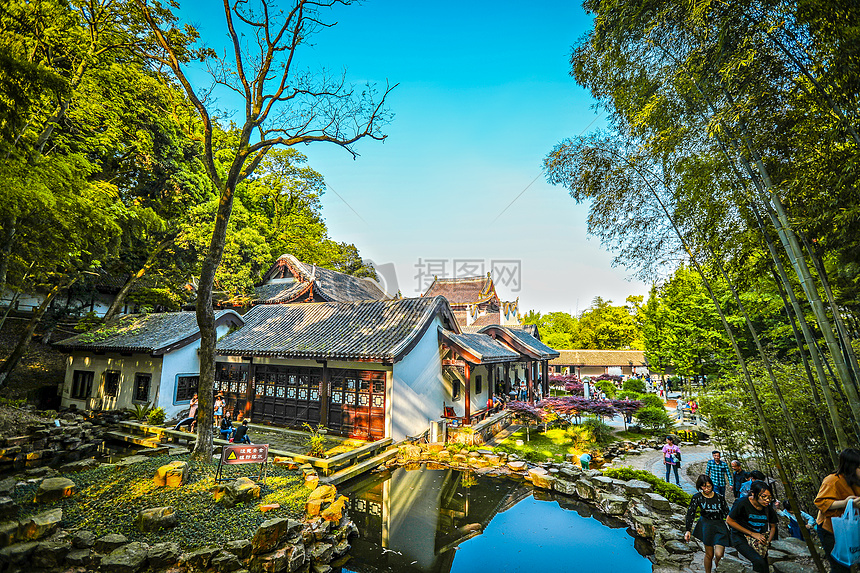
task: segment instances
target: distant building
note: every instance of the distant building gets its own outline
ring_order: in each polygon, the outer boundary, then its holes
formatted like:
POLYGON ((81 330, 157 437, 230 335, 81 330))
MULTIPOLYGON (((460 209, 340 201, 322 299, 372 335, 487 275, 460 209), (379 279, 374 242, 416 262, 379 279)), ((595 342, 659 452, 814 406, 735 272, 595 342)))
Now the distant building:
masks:
POLYGON ((500 301, 492 279, 489 272, 486 277, 456 278, 435 278, 433 282, 423 296, 427 297, 438 296, 444 296, 448 301, 460 327, 480 328, 491 325, 516 326, 520 324, 518 317, 518 300, 510 302, 500 301))
POLYGON ((571 374, 580 377, 595 377, 604 374, 631 376, 637 375, 644 376, 649 373, 643 350, 579 350, 558 350, 559 356, 551 360, 549 364, 554 374, 571 374))

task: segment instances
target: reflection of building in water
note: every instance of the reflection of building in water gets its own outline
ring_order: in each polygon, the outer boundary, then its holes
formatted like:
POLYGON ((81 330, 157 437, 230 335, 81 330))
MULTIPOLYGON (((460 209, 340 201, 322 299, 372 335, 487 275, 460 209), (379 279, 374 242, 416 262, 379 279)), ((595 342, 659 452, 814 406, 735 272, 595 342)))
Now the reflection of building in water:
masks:
POLYGON ((449 469, 414 471, 397 470, 389 474, 375 475, 354 485, 344 493, 350 497, 349 515, 359 528, 361 536, 353 542, 352 560, 343 570, 375 571, 381 562, 397 571, 413 571, 425 573, 443 573, 451 570, 457 545, 483 531, 496 514, 509 508, 531 494, 530 489, 509 480, 488 480, 470 488, 464 485, 463 472, 449 469))

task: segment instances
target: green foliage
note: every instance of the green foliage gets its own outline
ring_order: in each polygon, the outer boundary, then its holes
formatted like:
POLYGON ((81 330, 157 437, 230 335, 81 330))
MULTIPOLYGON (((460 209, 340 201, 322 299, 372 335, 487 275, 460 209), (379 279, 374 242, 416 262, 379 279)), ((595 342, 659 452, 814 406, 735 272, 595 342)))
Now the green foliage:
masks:
POLYGON ((633 391, 626 390, 622 390, 617 393, 616 398, 618 399, 635 400, 639 400, 642 395, 643 394, 633 391))
POLYGON ((74 328, 76 331, 83 332, 88 332, 102 325, 104 320, 92 311, 85 314, 77 323, 74 328))
POLYGON ((597 418, 586 418, 581 425, 589 430, 594 442, 599 445, 606 445, 613 441, 613 437, 612 428, 597 418))
POLYGON ((643 402, 645 407, 650 407, 665 408, 664 402, 660 397, 655 394, 648 393, 642 395, 637 399, 643 402))
POLYGON ((659 406, 647 406, 637 411, 634 416, 642 427, 654 431, 659 431, 671 427, 674 423, 667 413, 662 404, 659 406))
POLYGON ((601 380, 594 382, 594 386, 601 390, 605 393, 607 398, 611 399, 615 399, 617 392, 617 388, 614 382, 610 380, 601 380))
POLYGON ((640 379, 633 378, 629 378, 623 382, 622 386, 622 390, 627 391, 643 394, 646 392, 646 386, 644 381, 640 379))
POLYGON ((139 422, 143 422, 148 419, 149 414, 153 411, 151 404, 148 402, 145 404, 136 404, 131 408, 127 408, 126 410, 130 415, 133 419, 139 422))
POLYGON ((308 433, 308 436, 305 442, 306 454, 313 457, 323 457, 326 450, 326 437, 327 429, 322 426, 313 426, 307 423, 302 424, 308 433))
POLYGON ((162 407, 158 407, 150 410, 146 416, 148 423, 152 425, 163 425, 166 418, 166 412, 162 407))
POLYGON ((634 479, 644 481, 654 486, 655 492, 664 497, 671 502, 684 506, 689 506, 692 497, 676 485, 668 483, 646 470, 635 470, 630 467, 622 467, 620 468, 611 468, 603 470, 604 475, 611 478, 627 481, 634 479))

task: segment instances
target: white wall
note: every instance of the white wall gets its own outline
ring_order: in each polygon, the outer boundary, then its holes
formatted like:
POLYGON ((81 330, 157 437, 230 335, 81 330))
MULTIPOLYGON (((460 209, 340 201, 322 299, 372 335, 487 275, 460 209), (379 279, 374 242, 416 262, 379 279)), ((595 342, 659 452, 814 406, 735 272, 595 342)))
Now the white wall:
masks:
POLYGON ((158 385, 161 378, 162 361, 161 357, 153 357, 147 354, 140 353, 129 356, 123 356, 118 353, 109 353, 102 355, 96 355, 77 352, 67 359, 67 366, 61 401, 62 407, 68 407, 74 404, 78 409, 95 410, 108 410, 130 408, 135 404, 133 397, 135 377, 136 373, 148 373, 152 375, 150 389, 149 401, 153 400, 157 393, 158 385), (90 397, 86 399, 71 399, 71 394, 74 370, 91 371, 94 375, 90 397), (104 374, 106 370, 120 371, 120 379, 116 398, 104 396, 104 374))
MULTIPOLYGON (((450 387, 443 378, 438 336, 438 328, 441 324, 438 318, 434 318, 433 322, 411 352, 393 366, 393 379, 391 390, 391 437, 395 440, 399 440, 422 433, 428 429, 430 421, 440 419, 443 411, 443 402, 451 406, 450 387)), ((462 406, 462 400, 458 403, 462 406)))

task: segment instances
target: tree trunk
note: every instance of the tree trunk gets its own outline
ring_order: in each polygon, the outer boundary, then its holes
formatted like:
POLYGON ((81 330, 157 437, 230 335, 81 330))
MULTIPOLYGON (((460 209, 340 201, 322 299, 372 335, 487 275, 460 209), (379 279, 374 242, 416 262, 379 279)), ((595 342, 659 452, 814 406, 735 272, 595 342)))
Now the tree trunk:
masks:
POLYGON ((213 389, 214 385, 216 333, 212 296, 215 274, 221 261, 225 245, 228 222, 232 211, 235 183, 228 181, 221 195, 209 250, 203 262, 197 296, 196 316, 201 338, 199 355, 200 369, 198 392, 199 405, 198 412, 197 439, 191 455, 194 460, 211 462, 213 441, 214 401, 213 389))
POLYGON ((15 216, 11 215, 4 219, 0 247, 0 297, 5 293, 9 259, 11 255, 12 246, 17 229, 17 220, 15 216))
POLYGON ((168 245, 172 243, 173 237, 160 242, 150 254, 144 264, 139 270, 132 274, 120 290, 105 315, 104 319, 105 323, 115 316, 123 305, 124 301, 134 285, 154 266, 157 257, 168 245))
POLYGON ((69 287, 78 279, 74 279, 66 284, 59 284, 53 287, 34 314, 11 354, 0 367, 0 388, 4 385, 9 375, 15 368, 18 364, 28 348, 35 330, 54 298, 64 289, 69 287))

